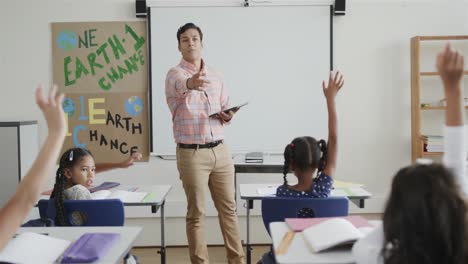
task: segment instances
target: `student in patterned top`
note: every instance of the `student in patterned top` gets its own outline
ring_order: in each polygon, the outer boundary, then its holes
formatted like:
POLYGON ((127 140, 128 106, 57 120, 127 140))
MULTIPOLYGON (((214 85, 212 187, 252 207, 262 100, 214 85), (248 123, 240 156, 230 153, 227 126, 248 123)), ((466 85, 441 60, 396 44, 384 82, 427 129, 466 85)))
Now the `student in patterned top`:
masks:
POLYGON ((72 148, 68 150, 61 156, 59 166, 56 173, 56 179, 52 193, 50 198, 55 198, 55 205, 57 213, 55 221, 57 225, 63 226, 67 225, 66 218, 66 213, 63 204, 64 200, 85 200, 92 199, 91 194, 88 188, 92 187, 94 181, 95 173, 97 173, 118 168, 127 168, 133 165, 134 160, 140 160, 142 156, 140 153, 133 153, 129 158, 117 163, 105 163, 95 164, 93 156, 89 150, 82 148, 72 148))
POLYGON ((278 187, 276 195, 279 197, 309 197, 313 198, 324 197, 329 197, 333 182, 332 177, 335 171, 337 154, 337 117, 335 103, 335 98, 344 83, 343 76, 338 72, 329 74, 328 86, 323 80, 322 85, 327 104, 328 112, 328 144, 323 140, 318 141, 312 137, 307 136, 295 138, 291 143, 286 146, 284 153, 285 162, 284 163, 284 184, 278 187), (287 180, 287 173, 293 171, 299 182, 295 185, 288 185, 287 180), (313 176, 317 170, 317 177, 313 176))

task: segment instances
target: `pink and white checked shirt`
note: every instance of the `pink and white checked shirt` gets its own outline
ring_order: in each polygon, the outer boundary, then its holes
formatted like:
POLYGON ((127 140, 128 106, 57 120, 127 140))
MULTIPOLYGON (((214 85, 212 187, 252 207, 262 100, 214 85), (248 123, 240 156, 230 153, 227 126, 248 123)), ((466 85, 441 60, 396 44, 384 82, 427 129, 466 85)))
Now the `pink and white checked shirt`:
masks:
POLYGON ((203 144, 224 139, 223 122, 216 118, 210 118, 209 115, 228 108, 228 103, 229 99, 225 88, 222 74, 205 65, 206 79, 210 80, 212 84, 203 91, 191 90, 187 89, 186 83, 187 79, 199 72, 195 65, 188 62, 183 59, 178 65, 170 69, 166 77, 165 91, 167 103, 172 114, 174 139, 176 143, 195 144, 203 144))

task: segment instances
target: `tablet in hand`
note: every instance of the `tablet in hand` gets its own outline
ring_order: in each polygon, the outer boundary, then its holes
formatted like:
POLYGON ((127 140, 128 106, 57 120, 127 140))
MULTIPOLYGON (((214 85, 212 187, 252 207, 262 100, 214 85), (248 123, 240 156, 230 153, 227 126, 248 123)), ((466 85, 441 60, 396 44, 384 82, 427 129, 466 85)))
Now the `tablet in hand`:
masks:
MULTIPOLYGON (((236 111, 242 107, 248 104, 248 102, 245 102, 245 103, 229 108, 223 111, 222 112, 226 113, 226 114, 230 112, 228 111, 236 111)), ((221 112, 219 112, 218 112, 214 113, 208 116, 210 117, 214 117, 220 113, 221 112)))

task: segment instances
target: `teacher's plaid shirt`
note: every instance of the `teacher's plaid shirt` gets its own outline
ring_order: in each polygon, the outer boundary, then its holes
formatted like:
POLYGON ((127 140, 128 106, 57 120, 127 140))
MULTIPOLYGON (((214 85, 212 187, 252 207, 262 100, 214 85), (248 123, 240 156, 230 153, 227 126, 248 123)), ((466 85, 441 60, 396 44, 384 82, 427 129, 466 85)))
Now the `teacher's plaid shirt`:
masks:
POLYGON ((188 90, 186 84, 187 79, 195 74, 199 71, 196 66, 182 59, 180 63, 175 67, 171 68, 167 74, 166 79, 165 90, 167 103, 172 114, 174 139, 176 143, 195 144, 203 144, 219 140, 224 139, 223 122, 216 118, 210 118, 209 115, 228 108, 228 96, 225 88, 222 74, 205 65, 206 79, 210 80, 212 84, 203 91, 188 90))

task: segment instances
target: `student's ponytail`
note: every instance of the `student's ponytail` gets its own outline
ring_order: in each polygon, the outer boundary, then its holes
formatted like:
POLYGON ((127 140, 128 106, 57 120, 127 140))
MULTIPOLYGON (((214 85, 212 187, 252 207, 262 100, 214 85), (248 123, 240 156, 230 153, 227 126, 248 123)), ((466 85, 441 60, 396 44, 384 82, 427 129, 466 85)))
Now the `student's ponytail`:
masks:
POLYGON ((318 174, 325 169, 327 158, 327 145, 326 141, 322 139, 323 140, 318 141, 317 144, 322 154, 321 153, 321 157, 319 160, 318 166, 317 173, 318 174))
POLYGON ((66 220, 66 211, 64 206, 65 194, 64 196, 65 183, 64 170, 62 166, 60 166, 57 170, 56 174, 56 178, 53 191, 50 198, 54 198, 54 202, 56 210, 56 216, 55 221, 57 226, 67 226, 68 224, 66 220))
POLYGON ((293 159, 294 153, 294 143, 291 143, 287 145, 284 151, 284 159, 283 174, 283 178, 284 182, 283 185, 286 186, 287 184, 287 175, 290 170, 290 164, 293 159))

